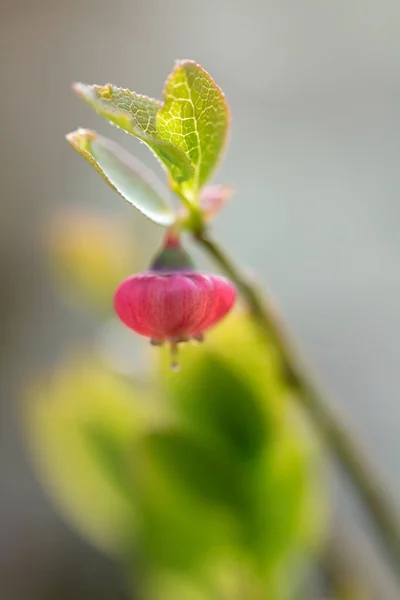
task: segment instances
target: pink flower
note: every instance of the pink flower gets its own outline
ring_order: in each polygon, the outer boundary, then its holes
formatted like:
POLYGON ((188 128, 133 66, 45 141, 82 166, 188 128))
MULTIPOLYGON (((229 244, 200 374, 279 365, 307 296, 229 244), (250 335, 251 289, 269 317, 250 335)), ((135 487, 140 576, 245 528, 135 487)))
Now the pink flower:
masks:
POLYGON ((140 335, 150 338, 153 344, 158 345, 169 341, 174 354, 178 343, 194 339, 202 341, 204 332, 219 322, 233 306, 236 298, 236 291, 232 283, 225 278, 216 275, 199 273, 192 269, 185 253, 176 239, 167 238, 165 247, 153 263, 153 268, 149 271, 132 276, 123 281, 116 291, 114 305, 117 314, 123 323, 140 335))

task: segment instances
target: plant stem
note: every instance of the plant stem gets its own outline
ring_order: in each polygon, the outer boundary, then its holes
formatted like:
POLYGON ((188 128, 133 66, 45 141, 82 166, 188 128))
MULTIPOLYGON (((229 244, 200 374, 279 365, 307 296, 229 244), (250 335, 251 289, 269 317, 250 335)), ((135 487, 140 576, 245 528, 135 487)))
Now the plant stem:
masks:
POLYGON ((356 439, 353 433, 332 407, 330 401, 315 382, 299 353, 288 336, 285 328, 275 309, 261 296, 257 288, 218 244, 204 231, 196 235, 197 241, 235 284, 247 302, 254 318, 270 342, 274 343, 280 354, 284 368, 296 392, 296 396, 305 408, 321 435, 349 476, 354 487, 363 501, 376 528, 395 567, 397 575, 400 576, 400 524, 397 515, 387 499, 375 468, 356 439))
POLYGON ((334 595, 335 600, 371 600, 371 594, 367 593, 367 587, 365 583, 365 572, 355 573, 348 566, 348 557, 343 556, 343 545, 341 544, 339 549, 329 547, 324 553, 320 562, 321 570, 334 595))
POLYGON ((320 571, 325 581, 334 593, 335 600, 370 600, 380 598, 387 600, 399 600, 399 590, 385 565, 378 561, 366 542, 364 535, 354 523, 345 519, 335 517, 332 526, 332 530, 319 560, 320 571))

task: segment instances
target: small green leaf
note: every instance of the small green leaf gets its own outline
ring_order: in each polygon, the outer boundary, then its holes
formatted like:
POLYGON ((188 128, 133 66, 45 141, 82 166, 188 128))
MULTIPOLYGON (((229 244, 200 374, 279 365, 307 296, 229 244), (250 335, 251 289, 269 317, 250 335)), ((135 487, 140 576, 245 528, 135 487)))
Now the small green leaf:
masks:
POLYGON ((152 221, 161 226, 168 227, 174 222, 175 216, 170 201, 167 189, 140 162, 124 149, 114 142, 100 136, 95 132, 83 129, 79 129, 66 136, 69 143, 73 146, 75 150, 87 159, 103 177, 111 187, 152 221))
POLYGON ((102 116, 107 118, 110 122, 144 142, 155 154, 171 175, 174 180, 179 183, 192 178, 194 170, 187 155, 180 149, 158 135, 156 124, 156 115, 162 104, 158 101, 115 86, 110 84, 103 86, 91 85, 76 83, 73 87, 74 91, 80 96, 102 116))
POLYGON ((224 95, 207 72, 194 62, 190 61, 183 61, 178 63, 166 82, 164 93, 165 103, 159 110, 157 114, 157 127, 159 136, 184 151, 190 159, 195 171, 193 179, 182 186, 183 191, 193 199, 202 185, 209 179, 217 164, 225 144, 227 136, 229 121, 229 110, 224 95))

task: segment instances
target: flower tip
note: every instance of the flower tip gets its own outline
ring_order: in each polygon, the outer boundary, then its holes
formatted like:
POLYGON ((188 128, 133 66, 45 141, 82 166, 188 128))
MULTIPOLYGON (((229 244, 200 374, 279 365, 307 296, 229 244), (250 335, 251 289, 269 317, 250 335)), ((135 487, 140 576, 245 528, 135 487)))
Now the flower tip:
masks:
POLYGON ((171 350, 170 348, 171 354, 171 363, 170 368, 171 366, 171 371, 176 372, 180 370, 180 367, 178 359, 178 343, 176 342, 171 342, 171 350))

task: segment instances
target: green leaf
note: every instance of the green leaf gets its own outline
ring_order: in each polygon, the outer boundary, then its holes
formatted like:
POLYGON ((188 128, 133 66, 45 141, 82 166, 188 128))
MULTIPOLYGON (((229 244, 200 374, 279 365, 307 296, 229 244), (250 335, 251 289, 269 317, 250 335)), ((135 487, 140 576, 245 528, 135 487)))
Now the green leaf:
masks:
POLYGON ((90 162, 112 188, 156 224, 166 227, 170 226, 175 220, 175 215, 170 202, 168 192, 152 173, 145 168, 140 162, 124 149, 117 144, 99 135, 95 132, 83 129, 79 129, 67 135, 67 139, 74 149, 90 162))
POLYGON ((190 159, 194 169, 194 176, 192 180, 182 185, 182 189, 191 199, 195 198, 199 189, 211 176, 219 160, 226 141, 229 123, 229 110, 223 93, 206 71, 193 61, 183 61, 178 63, 166 82, 164 93, 165 104, 159 109, 156 117, 159 136, 184 151, 190 159))
POLYGON ((184 571, 196 571, 203 566, 205 561, 213 561, 215 556, 223 554, 237 541, 240 522, 246 517, 245 508, 246 489, 239 486, 233 463, 227 454, 221 455, 219 449, 203 439, 178 426, 164 427, 151 431, 142 437, 134 447, 136 487, 139 494, 139 505, 138 546, 152 564, 184 571))
POLYGON ((271 423, 267 417, 259 391, 252 385, 251 378, 241 373, 211 349, 200 354, 190 366, 186 362, 180 377, 168 380, 167 389, 183 418, 190 424, 208 436, 213 436, 221 443, 232 458, 245 464, 257 458, 263 451, 271 434, 271 423))
POLYGON ((29 393, 26 414, 26 430, 28 443, 37 472, 61 513, 87 538, 105 551, 118 555, 126 551, 132 543, 137 515, 132 486, 131 461, 131 448, 143 430, 146 417, 135 392, 119 378, 93 364, 81 360, 60 370, 47 385, 41 384, 29 393))
POLYGON ((174 180, 178 183, 192 178, 194 171, 189 159, 183 151, 158 135, 156 124, 156 115, 162 104, 158 101, 115 86, 110 84, 103 86, 91 85, 76 83, 73 87, 76 93, 80 96, 102 116, 107 118, 110 122, 144 142, 155 154, 171 175, 174 180))
POLYGON ((142 596, 154 600, 175 600, 179 599, 192 600, 216 600, 222 597, 218 590, 209 589, 212 586, 204 585, 202 581, 200 583, 192 573, 190 575, 186 572, 177 574, 166 570, 160 571, 155 570, 148 579, 145 586, 145 594, 142 596))
POLYGON ((258 329, 246 314, 233 315, 208 335, 206 342, 200 347, 183 346, 180 352, 181 371, 178 378, 166 368, 167 357, 163 357, 160 375, 162 381, 179 417, 190 431, 230 456, 238 487, 247 490, 246 515, 241 520, 241 527, 243 548, 263 572, 274 565, 282 564, 294 551, 307 552, 318 533, 307 509, 310 505, 318 515, 315 505, 323 504, 319 474, 315 468, 315 447, 310 448, 313 432, 305 434, 301 419, 294 417, 289 391, 283 380, 279 361, 273 346, 268 351, 258 329))
POLYGON ((159 465, 166 476, 195 501, 201 503, 207 503, 229 509, 243 511, 245 494, 238 483, 234 467, 227 454, 220 453, 218 447, 210 444, 208 439, 195 435, 191 432, 176 428, 171 428, 151 433, 147 438, 147 450, 153 462, 159 465))
POLYGON ((258 329, 246 314, 233 314, 214 330, 207 334, 206 343, 200 346, 181 345, 179 360, 182 368, 178 378, 171 372, 167 347, 160 354, 160 376, 167 393, 179 415, 187 423, 210 436, 214 436, 238 460, 247 463, 258 456, 280 422, 286 401, 286 390, 282 385, 278 364, 273 347, 268 351, 258 329))

